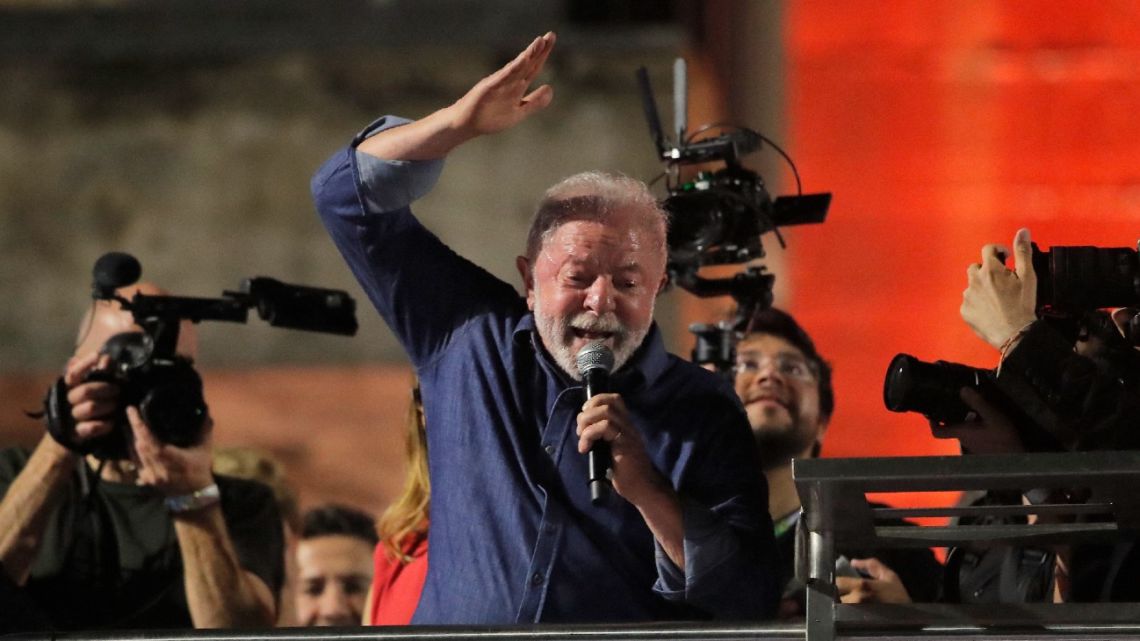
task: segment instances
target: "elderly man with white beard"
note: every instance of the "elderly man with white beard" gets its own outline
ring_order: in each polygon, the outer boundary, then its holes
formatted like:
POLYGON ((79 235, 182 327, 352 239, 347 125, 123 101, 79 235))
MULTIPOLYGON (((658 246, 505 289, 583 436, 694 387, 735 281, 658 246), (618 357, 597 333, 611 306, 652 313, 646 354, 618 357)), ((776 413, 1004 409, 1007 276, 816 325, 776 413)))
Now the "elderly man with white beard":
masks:
POLYGON ((567 178, 547 191, 535 216, 524 256, 516 259, 526 297, 447 248, 412 216, 408 205, 431 188, 449 151, 474 138, 508 129, 547 106, 554 96, 549 85, 529 90, 554 45, 553 33, 535 39, 516 59, 481 81, 455 103, 414 122, 386 116, 372 124, 320 169, 313 180, 314 197, 327 229, 372 302, 403 344, 422 383, 432 492, 428 574, 413 623, 452 624, 642 621, 715 618, 745 620, 772 616, 778 599, 771 523, 745 416, 731 389, 710 374, 666 352, 652 317, 655 299, 665 283, 666 216, 642 182, 596 171, 567 178), (575 358, 584 347, 600 342, 614 351, 611 391, 586 398, 575 358), (601 441, 612 448, 612 497, 602 505, 591 503, 585 453, 601 441))

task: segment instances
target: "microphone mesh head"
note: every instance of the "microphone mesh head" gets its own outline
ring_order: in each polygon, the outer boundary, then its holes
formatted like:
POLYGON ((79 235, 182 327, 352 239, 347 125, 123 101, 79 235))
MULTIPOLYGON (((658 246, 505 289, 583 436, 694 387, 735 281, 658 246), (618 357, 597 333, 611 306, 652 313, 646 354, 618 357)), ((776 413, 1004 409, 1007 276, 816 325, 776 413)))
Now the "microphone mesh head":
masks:
POLYGON ((595 342, 587 345, 580 350, 576 357, 576 363, 580 375, 585 376, 587 372, 597 369, 601 369, 609 374, 614 365, 614 357, 612 352, 607 346, 600 342, 595 342))

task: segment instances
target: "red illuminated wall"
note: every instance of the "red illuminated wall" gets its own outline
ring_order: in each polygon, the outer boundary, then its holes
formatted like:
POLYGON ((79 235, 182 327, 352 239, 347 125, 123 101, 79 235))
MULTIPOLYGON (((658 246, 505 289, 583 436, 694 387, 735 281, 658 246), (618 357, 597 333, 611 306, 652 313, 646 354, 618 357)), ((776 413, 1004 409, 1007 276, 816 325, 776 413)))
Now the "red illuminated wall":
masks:
POLYGON ((827 224, 795 231, 787 259, 792 285, 787 303, 835 364, 838 405, 825 451, 832 456, 898 455, 954 452, 948 443, 932 440, 922 417, 885 412, 881 399, 882 377, 889 359, 898 352, 992 367, 997 354, 974 337, 958 316, 966 269, 987 242, 1010 242, 1018 226, 1029 225, 1038 244, 1134 245, 1140 233, 1140 2, 882 2, 788 2, 785 26, 787 139, 810 191, 832 191, 835 197, 827 224))

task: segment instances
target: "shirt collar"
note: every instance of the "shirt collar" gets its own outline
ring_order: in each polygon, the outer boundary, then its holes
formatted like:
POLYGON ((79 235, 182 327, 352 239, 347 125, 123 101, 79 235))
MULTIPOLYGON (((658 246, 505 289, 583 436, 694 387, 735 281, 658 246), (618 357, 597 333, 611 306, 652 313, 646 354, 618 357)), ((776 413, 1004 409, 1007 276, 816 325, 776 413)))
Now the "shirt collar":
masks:
MULTIPOLYGON (((623 389, 635 389, 642 385, 653 386, 669 367, 669 355, 664 346, 664 342, 657 324, 653 322, 644 340, 627 363, 614 376, 614 386, 623 389)), ((539 358, 547 359, 546 350, 542 347, 533 313, 527 313, 518 321, 512 337, 517 344, 531 347, 539 358)), ((552 369, 562 372, 556 364, 551 363, 552 369)))

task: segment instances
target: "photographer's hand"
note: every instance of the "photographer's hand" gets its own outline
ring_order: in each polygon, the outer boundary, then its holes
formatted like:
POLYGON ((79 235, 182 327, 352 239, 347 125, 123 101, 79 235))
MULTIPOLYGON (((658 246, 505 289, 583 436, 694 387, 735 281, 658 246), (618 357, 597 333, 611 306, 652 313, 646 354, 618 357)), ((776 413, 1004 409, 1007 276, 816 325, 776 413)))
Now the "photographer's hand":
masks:
POLYGON ((128 407, 126 411, 133 433, 133 457, 138 468, 138 484, 154 487, 164 495, 175 496, 190 494, 214 483, 212 472, 212 418, 206 417, 202 432, 202 441, 198 445, 183 448, 161 442, 153 434, 136 407, 128 407))
POLYGON ((977 391, 971 388, 961 388, 960 393, 961 400, 975 411, 979 417, 975 420, 951 425, 931 424, 932 434, 935 438, 958 438, 964 454, 1006 454, 1024 452, 1024 447, 1016 428, 1003 413, 990 403, 977 391))
MULTIPOLYGON (((183 566, 186 597, 195 628, 262 627, 272 625, 276 617, 274 596, 264 581, 241 566, 228 532, 220 504, 214 502, 203 507, 172 513, 183 566)), ((154 487, 167 496, 177 496, 191 494, 214 484, 212 470, 212 418, 205 418, 202 442, 192 447, 182 448, 160 442, 155 438, 135 407, 127 407, 127 413, 134 437, 134 457, 138 467, 138 483, 154 487)))
POLYGON ((874 557, 865 559, 851 559, 851 566, 868 574, 870 578, 860 578, 841 576, 836 576, 836 586, 841 602, 846 604, 867 603, 911 603, 912 599, 899 576, 889 567, 874 557))
POLYGON ((67 398, 72 408, 71 413, 76 425, 75 430, 76 441, 82 442, 105 435, 110 432, 114 425, 113 414, 116 409, 119 390, 117 385, 103 381, 83 382, 91 372, 108 366, 108 358, 98 353, 91 353, 86 356, 74 359, 69 364, 63 378, 68 390, 67 398))
POLYGON ((528 92, 529 88, 542 69, 555 43, 555 35, 551 32, 537 38, 513 60, 497 71, 481 80, 455 103, 414 122, 386 130, 368 138, 358 145, 358 150, 386 160, 430 160, 444 157, 454 148, 475 137, 508 129, 549 105, 553 98, 553 89, 547 84, 528 92))
POLYGON ((1032 253, 1029 229, 1023 228, 1016 233, 1013 246, 1014 270, 1005 268, 1004 259, 1011 252, 1001 245, 986 245, 982 250, 982 262, 970 265, 967 271, 968 287, 964 292, 960 312, 963 319, 979 337, 994 347, 1000 349, 1021 330, 1036 319, 1035 309, 1037 280, 1032 264, 1032 253))

